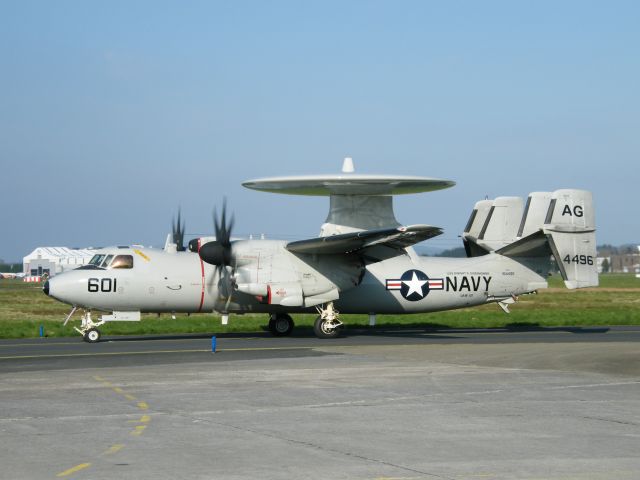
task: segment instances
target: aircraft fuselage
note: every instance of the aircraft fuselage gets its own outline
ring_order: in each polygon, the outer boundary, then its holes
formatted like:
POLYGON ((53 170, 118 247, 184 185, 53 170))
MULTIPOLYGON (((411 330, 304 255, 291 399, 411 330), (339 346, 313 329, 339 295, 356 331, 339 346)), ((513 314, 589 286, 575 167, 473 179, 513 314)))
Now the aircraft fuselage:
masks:
POLYGON ((222 311, 232 313, 267 312, 298 312, 314 310, 310 302, 295 305, 280 303, 278 296, 286 297, 293 288, 300 288, 306 301, 318 293, 337 287, 340 296, 335 301, 336 308, 343 313, 384 313, 393 314, 428 312, 473 306, 546 287, 545 279, 512 259, 494 254, 470 258, 444 258, 403 255, 367 265, 359 264, 354 260, 350 268, 344 267, 344 256, 335 265, 343 265, 343 271, 332 270, 331 258, 302 259, 279 248, 281 242, 275 242, 251 260, 245 260, 236 273, 242 284, 263 285, 269 286, 269 297, 234 291, 230 300, 219 292, 220 276, 214 267, 203 262, 198 255, 190 252, 168 253, 161 250, 135 248, 114 250, 112 254, 124 253, 134 257, 134 268, 81 268, 51 278, 47 286, 48 294, 61 301, 81 308, 108 311, 123 311, 191 313, 222 311), (286 266, 287 277, 281 277, 274 265, 283 263, 285 257, 294 267, 286 266))

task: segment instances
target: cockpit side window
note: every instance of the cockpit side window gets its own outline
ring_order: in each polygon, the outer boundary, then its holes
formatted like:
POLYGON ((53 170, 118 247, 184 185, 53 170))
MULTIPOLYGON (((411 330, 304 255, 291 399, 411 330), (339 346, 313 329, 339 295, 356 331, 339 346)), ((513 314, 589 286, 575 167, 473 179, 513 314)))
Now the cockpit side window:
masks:
POLYGON ((89 265, 99 266, 102 262, 104 259, 106 255, 99 254, 95 254, 91 259, 89 262, 89 265))
POLYGON ((125 269, 129 269, 133 268, 133 255, 116 255, 111 264, 110 268, 114 269, 116 268, 125 269))
POLYGON ((109 265, 114 256, 115 255, 107 255, 105 259, 103 261, 100 266, 103 268, 107 268, 109 265))

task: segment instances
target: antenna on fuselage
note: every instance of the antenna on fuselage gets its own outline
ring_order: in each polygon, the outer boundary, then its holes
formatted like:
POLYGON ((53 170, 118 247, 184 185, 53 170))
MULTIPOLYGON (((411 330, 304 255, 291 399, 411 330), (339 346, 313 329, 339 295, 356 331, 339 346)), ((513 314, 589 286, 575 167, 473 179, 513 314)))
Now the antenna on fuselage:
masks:
POLYGON ((355 170, 353 161, 352 157, 345 157, 343 162, 342 171, 344 173, 354 173, 355 170))

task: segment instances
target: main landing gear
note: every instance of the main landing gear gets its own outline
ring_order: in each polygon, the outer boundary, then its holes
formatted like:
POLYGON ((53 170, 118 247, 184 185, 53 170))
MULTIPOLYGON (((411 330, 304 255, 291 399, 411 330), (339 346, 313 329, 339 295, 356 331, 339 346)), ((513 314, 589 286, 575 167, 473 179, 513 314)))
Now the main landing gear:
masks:
POLYGON ((285 313, 279 313, 277 314, 272 314, 269 321, 268 327, 270 332, 275 336, 288 336, 292 331, 294 327, 294 323, 292 317, 285 313))
POLYGON ((316 307, 319 314, 314 323, 314 332, 317 337, 323 339, 335 338, 339 336, 341 328, 343 324, 339 319, 339 312, 334 307, 333 302, 329 302, 324 308, 320 307, 316 307))
MULTIPOLYGON (((334 307, 333 301, 328 304, 316 307, 319 314, 314 323, 314 332, 317 337, 323 339, 335 338, 339 336, 343 324, 339 319, 339 313, 334 307)), ((271 314, 268 326, 269 331, 275 336, 286 336, 290 335, 294 327, 294 322, 290 315, 283 313, 271 314)))
POLYGON ((76 327, 73 328, 83 336, 83 340, 89 343, 95 343, 99 341, 101 337, 101 333, 97 328, 105 323, 105 321, 101 320, 97 322, 93 322, 91 318, 91 311, 87 309, 81 318, 81 324, 80 328, 76 327))

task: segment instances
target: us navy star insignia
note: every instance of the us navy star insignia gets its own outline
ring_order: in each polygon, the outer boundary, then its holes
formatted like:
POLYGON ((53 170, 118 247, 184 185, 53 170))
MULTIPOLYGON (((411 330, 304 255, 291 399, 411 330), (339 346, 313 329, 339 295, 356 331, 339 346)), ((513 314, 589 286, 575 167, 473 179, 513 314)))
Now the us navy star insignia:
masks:
POLYGON ((416 293, 422 297, 424 296, 422 285, 427 284, 428 280, 420 280, 417 275, 415 271, 412 274, 412 279, 409 281, 403 279, 403 283, 409 287, 409 289, 406 296, 410 296, 412 293, 416 293))
POLYGON ((418 301, 426 297, 430 290, 444 290, 444 279, 430 279, 423 271, 413 269, 404 272, 399 279, 386 279, 386 290, 399 290, 403 298, 410 301, 418 301))

